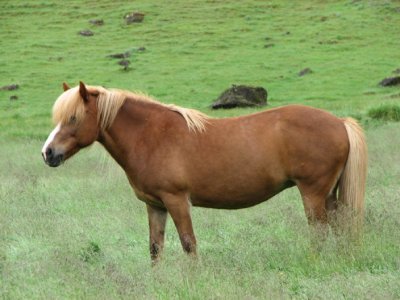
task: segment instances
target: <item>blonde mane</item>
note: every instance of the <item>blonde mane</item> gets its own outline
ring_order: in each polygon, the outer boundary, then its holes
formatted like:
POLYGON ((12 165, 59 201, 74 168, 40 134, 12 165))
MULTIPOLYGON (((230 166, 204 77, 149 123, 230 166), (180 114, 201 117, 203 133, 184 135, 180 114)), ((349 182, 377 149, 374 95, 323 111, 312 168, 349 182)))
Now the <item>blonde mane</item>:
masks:
MULTIPOLYGON (((103 130, 107 129, 113 122, 120 108, 128 99, 134 101, 141 101, 155 103, 178 113, 184 118, 188 127, 189 131, 196 132, 201 132, 205 131, 205 125, 208 121, 209 117, 197 110, 185 108, 171 104, 164 104, 157 101, 144 94, 115 89, 106 89, 100 86, 86 86, 87 91, 99 93, 99 96, 97 102, 99 127, 103 130)), ((71 121, 71 117, 75 119, 75 122, 79 122, 83 120, 85 116, 84 102, 79 92, 79 85, 66 91, 57 99, 53 107, 53 122, 56 124, 66 124, 71 121)))

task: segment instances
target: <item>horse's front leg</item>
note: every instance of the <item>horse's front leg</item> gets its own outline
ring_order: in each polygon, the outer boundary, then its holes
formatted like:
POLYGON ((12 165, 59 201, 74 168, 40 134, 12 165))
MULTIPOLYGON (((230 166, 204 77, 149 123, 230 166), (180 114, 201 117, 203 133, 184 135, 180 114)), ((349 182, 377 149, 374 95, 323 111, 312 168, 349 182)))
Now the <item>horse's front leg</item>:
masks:
POLYGON ((152 263, 155 264, 160 258, 163 249, 164 243, 164 236, 167 217, 167 210, 159 207, 152 206, 148 204, 147 208, 149 223, 150 238, 149 239, 150 252, 152 263))
POLYGON ((192 256, 196 256, 196 241, 193 229, 190 211, 191 206, 187 194, 166 194, 162 196, 162 200, 173 220, 177 229, 183 249, 184 251, 192 256))

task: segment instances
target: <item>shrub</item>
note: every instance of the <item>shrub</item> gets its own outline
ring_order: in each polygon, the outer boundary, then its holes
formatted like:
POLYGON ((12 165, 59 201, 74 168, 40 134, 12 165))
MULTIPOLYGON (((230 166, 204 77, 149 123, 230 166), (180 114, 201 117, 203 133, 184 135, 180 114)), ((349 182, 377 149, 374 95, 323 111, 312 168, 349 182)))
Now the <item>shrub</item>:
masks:
POLYGON ((388 105, 382 105, 378 107, 370 109, 368 112, 368 116, 373 119, 376 119, 386 121, 400 121, 400 106, 387 104, 388 105))
POLYGON ((81 249, 80 256, 83 261, 91 263, 96 261, 97 260, 99 256, 101 251, 99 245, 95 242, 91 241, 85 248, 81 249))

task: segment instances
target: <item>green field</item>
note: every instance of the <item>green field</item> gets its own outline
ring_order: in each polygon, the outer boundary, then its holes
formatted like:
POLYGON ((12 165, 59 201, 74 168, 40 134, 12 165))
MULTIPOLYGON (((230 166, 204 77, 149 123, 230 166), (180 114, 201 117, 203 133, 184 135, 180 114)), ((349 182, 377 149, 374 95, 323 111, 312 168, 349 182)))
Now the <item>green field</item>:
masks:
POLYGON ((400 67, 400 1, 363 1, 217 1, 103 1, 24 1, 0 1, 0 86, 18 83, 19 89, 12 91, 0 90, 0 298, 7 299, 274 299, 400 299, 400 157, 398 153, 400 142, 400 123, 376 121, 370 111, 386 105, 399 106, 400 87, 383 88, 377 84, 400 67), (216 117, 246 114, 261 109, 238 109, 211 112, 209 106, 218 95, 232 84, 263 85, 268 91, 269 108, 292 103, 301 103, 326 109, 339 116, 354 116, 366 127, 369 149, 369 175, 367 184, 365 234, 361 247, 353 247, 343 239, 330 236, 319 255, 312 252, 309 245, 309 233, 298 190, 290 189, 258 207, 235 211, 193 208, 193 219, 201 258, 195 263, 183 254, 172 220, 167 225, 166 249, 163 261, 153 269, 150 265, 146 209, 143 203, 135 199, 123 172, 98 144, 78 154, 61 168, 50 169, 43 163, 40 153, 44 141, 52 128, 50 111, 53 103, 62 90, 63 80, 75 86, 81 80, 91 84, 146 92, 163 102, 194 108, 216 117), (131 51, 129 70, 125 70, 107 55, 131 51), (143 23, 126 25, 123 17, 132 10, 146 13, 143 23), (90 37, 81 36, 77 32, 89 29, 95 33, 90 37), (307 66, 313 73, 301 77, 297 74, 307 66), (98 26, 88 23, 93 19, 104 19, 104 25, 98 26))

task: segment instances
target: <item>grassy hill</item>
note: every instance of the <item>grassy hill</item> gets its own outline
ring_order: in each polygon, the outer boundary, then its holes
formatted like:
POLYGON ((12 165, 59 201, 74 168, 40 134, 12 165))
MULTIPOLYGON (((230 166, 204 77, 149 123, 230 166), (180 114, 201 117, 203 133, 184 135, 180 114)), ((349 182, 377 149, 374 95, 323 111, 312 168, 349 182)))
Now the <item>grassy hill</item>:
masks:
POLYGON ((69 299, 73 298, 104 299, 120 298, 141 299, 400 299, 399 163, 400 125, 396 123, 371 123, 367 112, 384 104, 400 105, 400 87, 382 88, 377 83, 400 67, 400 1, 390 1, 255 1, 182 0, 174 1, 55 1, 0 1, 0 86, 18 83, 19 89, 11 91, 0 90, 0 299, 69 299), (268 90, 270 107, 298 103, 324 108, 340 116, 353 116, 361 120, 367 129, 370 163, 366 202, 366 221, 364 243, 358 249, 346 244, 344 240, 330 236, 319 255, 310 251, 307 224, 297 189, 291 189, 256 207, 234 212, 193 208, 193 219, 199 245, 200 261, 193 263, 183 255, 173 223, 168 222, 165 258, 157 268, 150 268, 147 220, 144 204, 135 199, 123 172, 98 145, 83 151, 59 169, 49 169, 41 162, 40 149, 52 127, 50 115, 52 105, 62 90, 63 80, 75 86, 80 80, 91 84, 146 92, 163 102, 195 108, 217 117, 250 113, 259 109, 234 109, 227 111, 210 111, 209 104, 232 84, 260 85, 268 90), (127 25, 123 17, 132 10, 145 13, 144 22, 127 25), (109 54, 131 52, 129 69, 125 70, 109 54), (77 34, 83 30, 91 30, 95 35, 88 37, 77 34), (94 19, 104 19, 104 25, 98 26, 88 22, 94 19), (303 68, 310 68, 312 73, 302 76, 297 75, 303 68))
MULTIPOLYGON (((207 107, 221 92, 232 84, 260 85, 268 89, 271 107, 297 102, 324 108, 340 115, 362 115, 370 108, 382 102, 395 102, 399 100, 398 90, 378 88, 378 82, 400 67, 399 37, 398 32, 400 17, 398 1, 176 1, 169 3, 154 1, 137 1, 130 3, 123 1, 70 1, 66 3, 57 1, 12 1, 0 3, 1 51, 0 86, 16 83, 21 87, 16 91, 0 91, 0 118, 8 136, 22 136, 45 137, 50 127, 48 120, 52 104, 61 91, 61 83, 65 81, 74 86, 81 80, 96 85, 143 91, 165 102, 172 102, 211 113, 207 107), (107 55, 132 51, 130 69, 126 71, 107 55), (123 17, 132 10, 146 13, 143 23, 126 24, 123 17), (78 31, 91 29, 95 34, 90 37, 80 36, 78 31), (314 73, 301 77, 297 74, 304 68, 310 68, 314 73), (89 20, 104 19, 104 26, 91 25, 89 20), (17 95, 19 100, 9 101, 10 95, 17 95), (141 47, 145 47, 145 51, 136 51, 141 47)), ((213 113, 217 116, 234 115, 248 112, 245 110, 213 113)))

